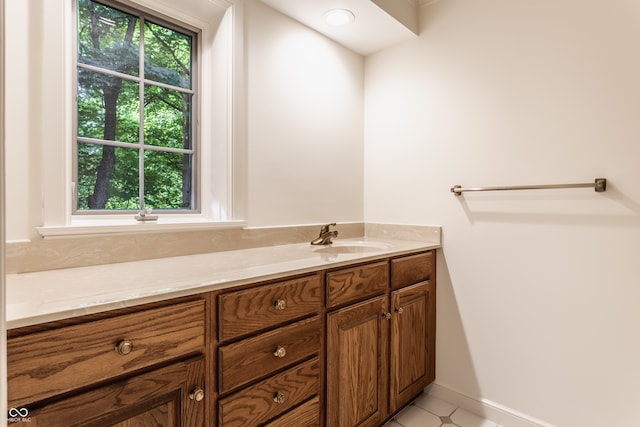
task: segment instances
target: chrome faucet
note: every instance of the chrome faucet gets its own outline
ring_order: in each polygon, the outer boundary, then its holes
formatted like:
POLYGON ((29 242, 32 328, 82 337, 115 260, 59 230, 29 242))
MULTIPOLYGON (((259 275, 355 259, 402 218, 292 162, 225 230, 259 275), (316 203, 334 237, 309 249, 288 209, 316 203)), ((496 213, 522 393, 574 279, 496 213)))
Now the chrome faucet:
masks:
POLYGON ((332 239, 338 236, 338 230, 329 231, 331 226, 336 226, 336 223, 327 224, 322 226, 320 232, 319 237, 315 239, 310 242, 311 245, 328 245, 332 243, 332 239))

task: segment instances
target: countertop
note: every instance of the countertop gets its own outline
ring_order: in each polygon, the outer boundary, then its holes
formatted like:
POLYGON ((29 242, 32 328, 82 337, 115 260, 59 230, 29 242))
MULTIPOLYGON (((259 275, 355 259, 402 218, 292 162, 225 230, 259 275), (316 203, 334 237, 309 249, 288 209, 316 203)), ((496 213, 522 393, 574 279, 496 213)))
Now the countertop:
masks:
POLYGON ((11 329, 158 301, 231 287, 264 280, 299 274, 423 250, 439 248, 440 244, 401 240, 361 238, 337 240, 334 246, 367 245, 362 251, 350 252, 348 247, 337 253, 322 253, 322 248, 305 243, 274 246, 121 263, 18 274, 7 274, 6 279, 6 314, 7 328, 11 329))

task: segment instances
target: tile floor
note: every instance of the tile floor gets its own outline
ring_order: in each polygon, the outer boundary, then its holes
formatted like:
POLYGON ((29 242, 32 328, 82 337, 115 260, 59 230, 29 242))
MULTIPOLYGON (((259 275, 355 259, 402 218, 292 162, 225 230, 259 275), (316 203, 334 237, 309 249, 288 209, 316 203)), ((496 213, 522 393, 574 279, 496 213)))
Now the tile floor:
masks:
POLYGON ((500 425, 435 397, 423 394, 389 421, 384 427, 501 427, 500 425))

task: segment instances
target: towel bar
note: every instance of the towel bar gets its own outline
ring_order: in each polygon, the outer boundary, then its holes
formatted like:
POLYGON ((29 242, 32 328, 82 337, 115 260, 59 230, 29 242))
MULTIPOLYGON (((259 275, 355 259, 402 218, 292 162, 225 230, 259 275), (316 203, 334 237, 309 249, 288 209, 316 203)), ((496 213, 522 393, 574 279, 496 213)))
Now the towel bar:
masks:
POLYGON ((594 183, 564 184, 542 185, 511 186, 485 187, 476 187, 464 188, 460 185, 456 185, 451 188, 451 192, 458 196, 462 195, 463 192, 488 191, 519 190, 551 189, 576 188, 594 188, 596 192, 602 192, 606 191, 606 178, 596 178, 594 183))

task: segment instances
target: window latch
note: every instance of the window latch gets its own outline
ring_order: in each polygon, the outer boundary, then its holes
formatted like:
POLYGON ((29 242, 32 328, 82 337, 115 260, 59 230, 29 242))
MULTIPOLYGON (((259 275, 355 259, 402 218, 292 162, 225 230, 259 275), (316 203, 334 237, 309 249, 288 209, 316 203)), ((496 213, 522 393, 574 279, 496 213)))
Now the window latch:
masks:
POLYGON ((135 217, 136 220, 140 222, 155 221, 159 220, 158 219, 158 215, 151 215, 153 209, 149 208, 142 208, 135 217))

